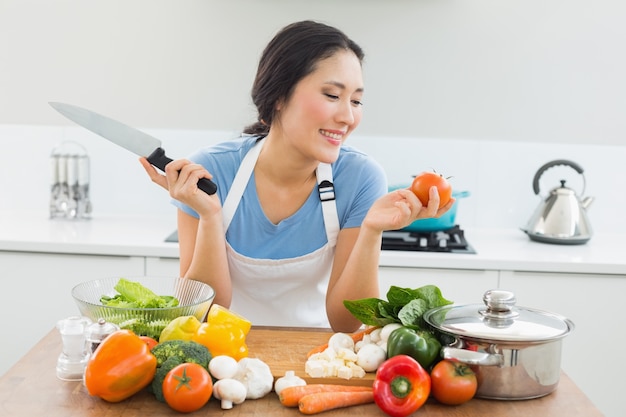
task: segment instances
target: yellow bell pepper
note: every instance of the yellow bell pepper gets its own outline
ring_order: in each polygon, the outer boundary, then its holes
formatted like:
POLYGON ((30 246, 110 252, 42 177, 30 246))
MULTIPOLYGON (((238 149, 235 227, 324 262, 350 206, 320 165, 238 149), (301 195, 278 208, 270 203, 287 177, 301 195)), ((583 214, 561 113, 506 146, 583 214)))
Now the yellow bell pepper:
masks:
POLYGON ((213 304, 209 310, 207 317, 207 322, 214 323, 229 323, 233 325, 242 329, 247 336, 251 328, 251 322, 244 317, 238 314, 233 312, 226 308, 222 306, 217 304, 213 304))
POLYGON ((237 360, 248 356, 248 348, 246 342, 246 337, 251 327, 251 322, 245 318, 232 312, 221 306, 214 304, 207 315, 207 321, 199 326, 192 340, 205 346, 208 348, 213 357, 220 355, 226 355, 232 357, 237 360))

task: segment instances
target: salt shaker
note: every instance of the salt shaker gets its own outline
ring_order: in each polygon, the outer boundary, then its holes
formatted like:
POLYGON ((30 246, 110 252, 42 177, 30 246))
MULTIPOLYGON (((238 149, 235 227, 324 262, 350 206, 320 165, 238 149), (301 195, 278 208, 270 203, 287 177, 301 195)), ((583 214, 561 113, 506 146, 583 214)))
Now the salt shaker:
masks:
POLYGON ((65 319, 59 320, 56 326, 62 336, 63 349, 57 360, 56 372, 58 379, 75 381, 83 379, 84 370, 89 359, 90 355, 87 345, 85 330, 92 323, 89 318, 78 316, 72 316, 65 319))

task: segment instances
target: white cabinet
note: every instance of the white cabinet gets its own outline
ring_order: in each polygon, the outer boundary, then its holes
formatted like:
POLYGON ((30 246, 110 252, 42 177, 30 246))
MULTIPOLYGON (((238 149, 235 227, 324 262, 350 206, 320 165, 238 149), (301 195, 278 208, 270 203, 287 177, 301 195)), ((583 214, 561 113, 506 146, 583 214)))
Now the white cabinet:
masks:
POLYGON ((11 252, 0 252, 0 263, 3 283, 2 300, 0 304, 0 327, 2 331, 4 344, 0 358, 0 374, 2 374, 38 341, 53 328, 58 320, 79 313, 78 309, 71 295, 71 289, 78 283, 98 278, 122 276, 144 276, 144 257, 104 256, 11 252))
POLYGON ((444 297, 457 304, 466 304, 481 303, 484 292, 498 287, 498 271, 480 270, 440 269, 393 267, 379 267, 379 282, 381 298, 386 298, 386 293, 391 285, 407 288, 416 288, 431 284, 439 287, 444 297))
POLYGON ((145 276, 157 276, 178 277, 180 276, 179 259, 177 258, 151 257, 147 257, 145 267, 145 276))
POLYGON ((626 362, 621 359, 626 341, 626 317, 622 305, 626 291, 626 275, 606 275, 500 271, 500 288, 514 292, 519 306, 536 308, 553 312, 565 316, 574 322, 575 330, 563 340, 562 366, 564 370, 607 417, 620 417, 626 415, 626 406, 621 397, 623 388, 618 381, 620 376, 626 374, 626 362))

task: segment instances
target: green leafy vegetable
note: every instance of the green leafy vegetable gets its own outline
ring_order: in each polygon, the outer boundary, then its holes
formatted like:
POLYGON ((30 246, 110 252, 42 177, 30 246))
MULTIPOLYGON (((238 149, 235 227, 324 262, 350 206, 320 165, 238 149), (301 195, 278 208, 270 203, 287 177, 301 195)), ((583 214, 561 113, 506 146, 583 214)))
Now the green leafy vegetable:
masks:
POLYGON ((103 305, 125 308, 160 308, 173 307, 177 306, 179 302, 177 298, 172 296, 162 296, 158 295, 138 282, 130 281, 124 278, 120 278, 114 289, 119 293, 112 297, 105 295, 101 296, 100 300, 103 305))
POLYGON ((387 293, 387 300, 375 298, 369 298, 357 300, 344 300, 344 306, 349 310, 351 314, 365 324, 375 326, 383 326, 387 324, 396 322, 410 328, 421 329, 425 327, 422 317, 424 313, 432 308, 453 304, 443 297, 439 288, 433 285, 428 285, 415 289, 392 286, 387 293))

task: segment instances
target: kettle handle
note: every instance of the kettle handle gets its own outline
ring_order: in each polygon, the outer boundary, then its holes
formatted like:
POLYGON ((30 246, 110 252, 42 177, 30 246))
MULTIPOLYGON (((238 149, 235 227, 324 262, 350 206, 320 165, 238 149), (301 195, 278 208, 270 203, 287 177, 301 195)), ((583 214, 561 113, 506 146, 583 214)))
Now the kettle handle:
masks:
POLYGON ((580 174, 583 174, 584 170, 581 166, 574 162, 569 160, 559 159, 560 160, 555 160, 548 162, 539 168, 534 177, 533 182, 533 188, 535 195, 540 193, 539 181, 542 174, 548 169, 555 166, 563 165, 570 166, 580 174))

